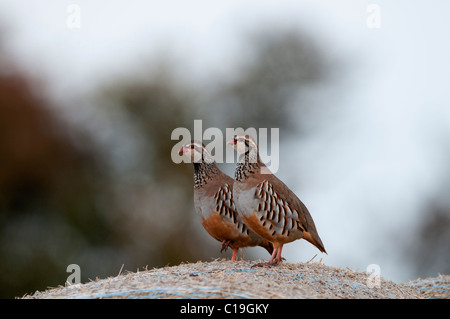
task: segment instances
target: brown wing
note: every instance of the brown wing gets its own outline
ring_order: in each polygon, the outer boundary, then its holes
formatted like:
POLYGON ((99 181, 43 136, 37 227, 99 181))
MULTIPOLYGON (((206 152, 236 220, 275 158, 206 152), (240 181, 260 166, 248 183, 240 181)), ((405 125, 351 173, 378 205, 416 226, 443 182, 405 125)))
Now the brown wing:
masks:
POLYGON ((262 223, 262 226, 268 226, 271 236, 280 235, 289 237, 290 233, 296 230, 303 231, 304 227, 300 221, 298 212, 289 205, 289 203, 282 199, 274 189, 272 185, 268 180, 265 180, 256 186, 255 196, 258 200, 258 204, 257 211, 260 212, 260 219, 262 223))
POLYGON ((313 220, 306 207, 290 189, 273 175, 270 175, 270 179, 264 180, 257 185, 255 191, 255 197, 258 201, 257 211, 260 211, 259 216, 263 226, 268 226, 272 236, 290 237, 291 233, 296 232, 302 232, 301 236, 316 246, 320 251, 325 252, 325 249, 316 230, 313 220))
POLYGON ((222 216, 223 216, 226 221, 234 224, 236 228, 240 233, 245 235, 249 235, 249 229, 242 221, 237 212, 232 196, 232 187, 228 184, 224 184, 224 186, 220 187, 216 193, 215 192, 214 198, 216 205, 216 211, 222 216))

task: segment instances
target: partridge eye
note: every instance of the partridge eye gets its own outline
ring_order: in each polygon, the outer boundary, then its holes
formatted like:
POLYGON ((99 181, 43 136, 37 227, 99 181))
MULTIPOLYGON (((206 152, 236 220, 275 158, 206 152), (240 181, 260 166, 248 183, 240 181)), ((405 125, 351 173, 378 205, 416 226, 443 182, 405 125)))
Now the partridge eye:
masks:
POLYGON ((190 145, 190 149, 194 149, 196 147, 193 145, 194 144, 190 145))

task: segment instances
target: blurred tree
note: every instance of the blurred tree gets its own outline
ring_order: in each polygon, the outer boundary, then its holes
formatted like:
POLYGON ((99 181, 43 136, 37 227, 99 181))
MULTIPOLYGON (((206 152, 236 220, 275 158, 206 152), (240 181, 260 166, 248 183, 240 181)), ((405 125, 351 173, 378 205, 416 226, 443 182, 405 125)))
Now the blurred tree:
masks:
POLYGON ((416 277, 426 278, 427 277, 434 277, 440 274, 450 274, 450 200, 448 196, 448 192, 450 188, 450 175, 446 175, 442 184, 442 192, 435 195, 433 199, 428 201, 423 208, 421 217, 415 227, 410 233, 414 235, 409 235, 404 245, 406 247, 404 259, 411 265, 416 277))
POLYGON ((414 255, 416 272, 418 277, 435 276, 439 274, 450 274, 450 202, 437 202, 429 205, 426 216, 416 238, 416 242, 414 246, 414 255))
MULTIPOLYGON (((36 86, 32 86, 24 76, 17 73, 6 76, 0 75, 0 253, 0 270, 3 274, 0 278, 1 296, 5 297, 65 282, 67 265, 76 262, 75 257, 91 247, 100 247, 111 244, 114 234, 101 207, 102 198, 98 182, 102 179, 100 167, 88 150, 75 147, 67 133, 76 129, 63 124, 51 112, 47 105, 49 103, 35 93, 36 86)), ((89 139, 80 132, 76 132, 77 136, 85 141, 85 146, 89 145, 89 139)))
POLYGON ((323 51, 306 33, 296 29, 278 29, 272 27, 250 33, 244 45, 242 59, 238 64, 243 66, 237 69, 235 78, 221 87, 215 97, 222 108, 221 113, 224 113, 224 117, 217 117, 213 120, 218 127, 244 127, 266 128, 277 127, 283 129, 284 133, 290 134, 301 131, 303 121, 310 119, 310 102, 306 94, 313 86, 323 86, 329 78, 330 72, 328 65, 328 60, 323 51))

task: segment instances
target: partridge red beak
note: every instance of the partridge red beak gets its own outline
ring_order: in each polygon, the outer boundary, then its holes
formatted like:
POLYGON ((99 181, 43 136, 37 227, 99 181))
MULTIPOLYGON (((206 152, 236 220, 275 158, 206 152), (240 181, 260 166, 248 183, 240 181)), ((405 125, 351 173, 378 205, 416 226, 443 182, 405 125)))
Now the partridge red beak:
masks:
POLYGON ((185 151, 185 147, 184 146, 179 150, 179 154, 183 154, 185 151))
POLYGON ((233 145, 235 145, 235 141, 233 139, 231 140, 226 143, 226 144, 233 145))

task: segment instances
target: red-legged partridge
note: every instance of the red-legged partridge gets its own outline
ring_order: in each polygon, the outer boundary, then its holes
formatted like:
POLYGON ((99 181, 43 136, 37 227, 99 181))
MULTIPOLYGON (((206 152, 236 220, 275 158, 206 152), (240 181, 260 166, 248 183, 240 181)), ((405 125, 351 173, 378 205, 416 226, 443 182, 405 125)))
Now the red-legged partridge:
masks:
POLYGON ((244 223, 256 233, 269 241, 273 243, 274 250, 268 263, 257 265, 276 265, 280 263, 283 245, 298 239, 304 239, 316 246, 321 252, 326 252, 315 226, 314 222, 307 208, 289 188, 273 174, 260 159, 256 142, 250 135, 235 135, 229 143, 235 148, 239 155, 239 161, 236 168, 233 195, 237 209, 244 223))
POLYGON ((264 247, 271 255, 273 252, 273 246, 269 241, 261 237, 249 229, 243 222, 236 211, 235 205, 232 197, 234 180, 230 177, 219 170, 210 153, 202 143, 197 141, 192 141, 181 148, 180 152, 189 157, 194 166, 194 200, 196 211, 201 216, 203 228, 214 238, 222 243, 222 251, 229 247, 233 249, 232 261, 236 260, 239 248, 254 246, 259 246, 264 247))

